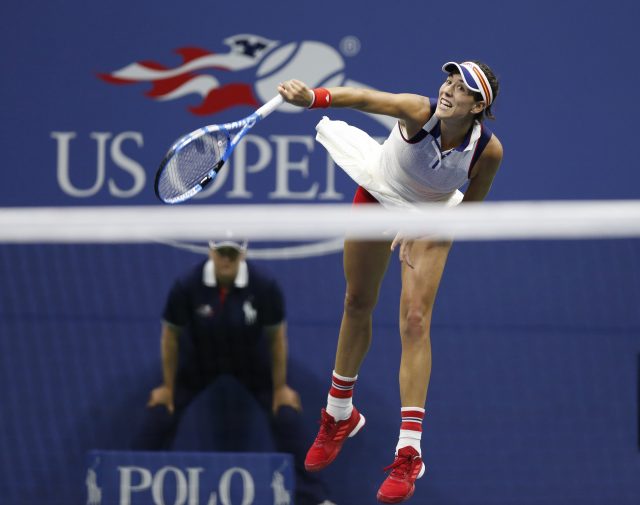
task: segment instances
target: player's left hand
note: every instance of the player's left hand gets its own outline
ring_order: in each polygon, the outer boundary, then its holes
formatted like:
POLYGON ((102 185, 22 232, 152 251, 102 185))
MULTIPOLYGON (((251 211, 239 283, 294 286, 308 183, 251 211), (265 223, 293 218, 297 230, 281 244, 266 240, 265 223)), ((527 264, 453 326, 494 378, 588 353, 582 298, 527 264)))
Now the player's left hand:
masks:
POLYGON ((393 252, 397 246, 400 245, 399 256, 399 260, 404 263, 410 268, 415 269, 411 257, 411 251, 413 247, 414 241, 405 237, 399 232, 395 237, 390 248, 393 252))
POLYGON ((286 406, 290 407, 299 412, 302 410, 302 406, 299 394, 292 388, 285 384, 285 385, 275 389, 273 393, 272 412, 275 415, 281 407, 286 406))

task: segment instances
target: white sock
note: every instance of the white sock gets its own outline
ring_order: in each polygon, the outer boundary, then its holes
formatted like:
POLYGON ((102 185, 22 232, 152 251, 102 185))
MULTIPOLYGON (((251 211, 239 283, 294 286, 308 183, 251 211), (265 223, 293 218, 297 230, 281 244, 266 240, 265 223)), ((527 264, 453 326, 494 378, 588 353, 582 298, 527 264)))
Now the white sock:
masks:
POLYGON ((396 455, 399 449, 409 446, 413 447, 421 456, 421 436, 422 432, 418 431, 410 430, 400 430, 399 439, 396 448, 396 455))
POLYGON ((398 443, 396 447, 396 455, 400 448, 409 446, 412 447, 421 455, 421 449, 420 445, 422 432, 422 424, 425 413, 425 409, 420 407, 401 407, 401 413, 402 421, 400 430, 398 443))
POLYGON ((335 398, 329 394, 327 398, 327 405, 326 409, 327 413, 331 415, 336 421, 346 420, 350 417, 353 409, 352 397, 346 398, 335 398))

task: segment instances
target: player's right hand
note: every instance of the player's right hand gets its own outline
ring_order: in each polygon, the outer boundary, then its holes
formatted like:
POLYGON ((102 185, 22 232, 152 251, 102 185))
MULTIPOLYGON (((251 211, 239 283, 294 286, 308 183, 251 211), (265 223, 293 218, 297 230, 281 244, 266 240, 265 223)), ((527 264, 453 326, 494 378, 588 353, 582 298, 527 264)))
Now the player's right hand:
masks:
POLYGON ((174 414, 174 397, 173 392, 170 388, 163 384, 163 385, 157 387, 152 390, 150 396, 147 407, 154 407, 160 405, 164 405, 167 409, 170 414, 174 414))
POLYGON ((279 84, 277 89, 280 94, 285 100, 287 102, 297 106, 307 108, 312 104, 314 97, 313 91, 303 82, 298 80, 292 79, 279 84))

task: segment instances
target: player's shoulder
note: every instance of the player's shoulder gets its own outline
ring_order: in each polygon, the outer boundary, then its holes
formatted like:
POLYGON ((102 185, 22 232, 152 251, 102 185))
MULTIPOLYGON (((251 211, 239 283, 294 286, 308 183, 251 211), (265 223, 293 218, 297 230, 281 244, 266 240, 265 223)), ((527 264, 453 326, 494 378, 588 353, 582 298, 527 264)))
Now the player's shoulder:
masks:
POLYGON ((496 158, 501 159, 503 154, 503 147, 498 137, 486 123, 486 121, 480 123, 476 122, 481 127, 480 136, 478 140, 478 146, 480 147, 482 155, 481 158, 496 158))
POLYGON ((436 103, 436 99, 421 95, 415 94, 408 94, 412 103, 412 119, 417 122, 426 123, 431 117, 435 111, 436 103))
POLYGON ((420 130, 429 120, 435 110, 435 101, 425 96, 414 94, 402 94, 401 96, 406 99, 401 109, 403 113, 399 115, 400 124, 403 126, 406 132, 415 132, 420 130))
POLYGON ((502 160, 503 154, 503 146, 501 142, 495 133, 492 134, 483 153, 484 158, 492 159, 498 161, 502 160))

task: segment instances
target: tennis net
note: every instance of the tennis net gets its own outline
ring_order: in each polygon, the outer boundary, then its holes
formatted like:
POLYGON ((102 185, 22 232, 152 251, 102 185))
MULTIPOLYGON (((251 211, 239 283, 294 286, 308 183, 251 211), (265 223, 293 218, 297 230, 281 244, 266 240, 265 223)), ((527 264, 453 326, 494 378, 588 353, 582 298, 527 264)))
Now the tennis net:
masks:
MULTIPOLYGON (((341 249, 343 237, 391 240, 398 229, 409 235, 454 239, 436 303, 432 326, 433 367, 422 444, 428 473, 418 484, 414 502, 473 504, 531 503, 634 504, 640 499, 640 426, 638 416, 640 341, 640 201, 615 202, 491 202, 448 210, 428 208, 412 213, 387 212, 374 206, 355 210, 340 206, 209 206, 42 209, 0 208, 0 362, 2 409, 0 416, 0 492, 9 503, 86 503, 84 452, 91 449, 125 449, 151 388, 160 382, 159 332, 162 309, 174 278, 206 258, 208 240, 232 236, 249 239, 249 258, 278 279, 287 302, 290 384, 301 393, 310 441, 329 386, 345 288, 341 249)), ((324 476, 337 504, 371 502, 383 475, 381 468, 391 462, 400 424, 397 378, 399 361, 398 312, 400 264, 393 255, 373 318, 373 345, 361 370, 353 401, 369 420, 363 433, 352 439, 324 476)), ((212 402, 196 402, 180 426, 176 450, 228 451, 228 434, 212 402)), ((271 450, 265 414, 256 409, 249 426, 251 450, 271 450)))

